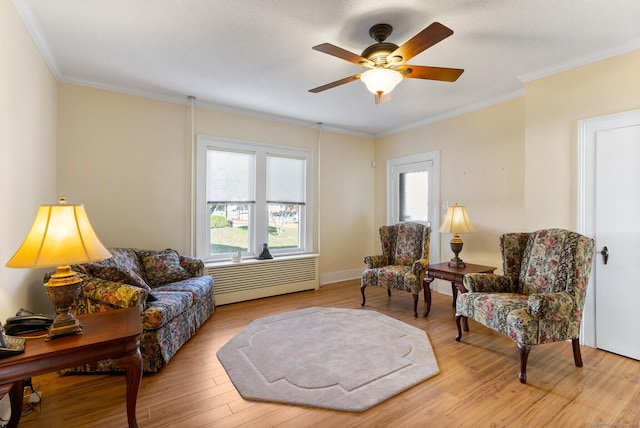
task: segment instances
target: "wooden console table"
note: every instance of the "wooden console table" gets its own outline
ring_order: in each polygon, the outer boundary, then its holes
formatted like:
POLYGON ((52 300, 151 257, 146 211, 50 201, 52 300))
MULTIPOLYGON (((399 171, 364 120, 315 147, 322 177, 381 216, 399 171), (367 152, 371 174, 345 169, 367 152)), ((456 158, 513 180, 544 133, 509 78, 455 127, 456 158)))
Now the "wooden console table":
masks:
POLYGON ((47 341, 42 338, 27 340, 25 352, 17 355, 0 360, 0 397, 9 391, 11 402, 11 416, 8 427, 17 427, 21 415, 24 390, 24 379, 73 366, 107 359, 111 359, 120 367, 125 370, 127 387, 126 394, 128 427, 138 427, 136 419, 136 403, 142 376, 142 360, 139 348, 139 336, 142 332, 141 318, 139 308, 128 308, 77 316, 83 326, 83 334, 60 337, 47 341))
POLYGON ((443 279, 451 282, 453 298, 453 307, 455 307, 458 290, 462 293, 467 292, 462 283, 464 275, 472 273, 493 273, 496 269, 496 267, 471 264, 467 263, 465 267, 461 268, 450 267, 447 262, 437 264, 429 265, 426 272, 423 285, 427 306, 424 316, 426 317, 429 313, 431 305, 431 293, 430 284, 435 279, 443 279))

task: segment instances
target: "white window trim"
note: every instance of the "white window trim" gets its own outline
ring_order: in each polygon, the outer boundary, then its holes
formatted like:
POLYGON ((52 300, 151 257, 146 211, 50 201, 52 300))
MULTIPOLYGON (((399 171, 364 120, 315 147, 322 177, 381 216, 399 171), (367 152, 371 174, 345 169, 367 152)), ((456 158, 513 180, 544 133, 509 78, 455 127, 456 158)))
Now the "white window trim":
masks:
MULTIPOLYGON (((300 224, 304 223, 302 232, 300 236, 300 248, 295 250, 279 250, 273 253, 281 256, 312 253, 314 246, 313 236, 314 212, 314 182, 313 178, 314 164, 313 152, 308 149, 237 140, 206 135, 197 135, 196 148, 195 223, 195 242, 196 256, 207 263, 223 261, 228 261, 223 257, 211 257, 207 248, 206 232, 209 228, 209 220, 206 208, 206 153, 209 148, 215 148, 242 151, 249 151, 264 154, 281 155, 293 157, 303 157, 307 160, 306 185, 305 218, 299 220, 300 224)), ((266 204, 263 182, 256 190, 256 210, 255 217, 265 214, 266 204)), ((266 238, 261 239, 257 234, 255 242, 249 243, 253 250, 253 257, 257 257, 262 250, 262 242, 266 242, 266 238)), ((256 166, 256 174, 264 173, 261 166, 256 166)), ((255 223, 250 226, 256 228, 255 223)))

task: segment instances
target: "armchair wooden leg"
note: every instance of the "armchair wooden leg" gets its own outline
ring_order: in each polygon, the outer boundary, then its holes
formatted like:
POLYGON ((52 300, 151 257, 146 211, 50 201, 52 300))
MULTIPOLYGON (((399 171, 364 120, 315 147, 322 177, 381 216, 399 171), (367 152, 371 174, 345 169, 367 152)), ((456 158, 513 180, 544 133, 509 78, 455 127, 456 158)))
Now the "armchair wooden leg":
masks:
POLYGON ((391 294, 391 290, 389 289, 387 289, 388 295, 390 298, 391 294))
POLYGON ((580 346, 579 342, 579 338, 576 338, 572 339, 572 346, 573 350, 574 360, 576 367, 582 367, 583 365, 581 354, 580 346))
POLYGON ((526 369, 528 357, 531 347, 530 345, 525 345, 518 343, 518 346, 520 354, 520 364, 521 366, 519 376, 518 376, 521 383, 526 384, 526 369))
POLYGON ((364 306, 365 304, 366 299, 365 296, 365 290, 366 286, 361 286, 361 290, 362 298, 361 306, 364 306))
POLYGON ((457 336, 455 338, 456 341, 460 341, 462 336, 461 322, 461 318, 463 318, 463 316, 456 314, 455 320, 456 318, 456 324, 458 332, 457 336))
POLYGON ((417 307, 419 295, 417 294, 412 294, 414 303, 413 306, 414 313, 414 317, 417 317, 417 307))

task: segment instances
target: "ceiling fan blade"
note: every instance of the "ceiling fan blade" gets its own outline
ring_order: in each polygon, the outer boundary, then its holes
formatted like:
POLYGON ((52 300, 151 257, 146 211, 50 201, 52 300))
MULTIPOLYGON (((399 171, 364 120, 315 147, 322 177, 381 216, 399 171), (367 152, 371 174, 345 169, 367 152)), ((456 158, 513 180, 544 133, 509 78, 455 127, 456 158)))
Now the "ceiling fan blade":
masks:
POLYGON ((436 67, 425 66, 405 65, 397 69, 405 78, 413 78, 434 80, 452 82, 456 81, 464 71, 464 69, 436 67))
POLYGON ((423 51, 453 34, 453 31, 439 22, 434 22, 412 38, 399 47, 388 56, 388 61, 393 63, 406 62, 423 51))
POLYGON ((349 83, 356 80, 359 80, 361 75, 357 74, 326 84, 309 90, 309 92, 316 93, 324 91, 344 84, 349 83))
POLYGON ((324 43, 313 47, 312 49, 328 54, 353 63, 357 65, 364 66, 372 67, 373 65, 369 60, 361 56, 329 43, 324 43))

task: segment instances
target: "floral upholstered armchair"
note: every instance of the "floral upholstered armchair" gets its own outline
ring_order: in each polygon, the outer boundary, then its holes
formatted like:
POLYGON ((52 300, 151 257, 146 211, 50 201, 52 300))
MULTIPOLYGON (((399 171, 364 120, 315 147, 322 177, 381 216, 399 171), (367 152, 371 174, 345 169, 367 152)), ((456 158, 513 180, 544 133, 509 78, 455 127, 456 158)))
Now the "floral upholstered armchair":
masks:
POLYGON ((386 288, 389 296, 391 295, 391 290, 402 290, 413 294, 414 302, 414 316, 417 316, 417 306, 418 296, 423 287, 423 280, 429 263, 430 241, 431 228, 422 224, 408 222, 389 226, 382 226, 379 231, 382 250, 382 255, 365 256, 364 262, 367 266, 361 277, 362 306, 365 306, 365 287, 374 286, 386 288))
POLYGON ((561 229, 547 229, 529 233, 510 233, 500 236, 500 247, 503 259, 503 275, 485 274, 472 274, 464 276, 464 287, 469 291, 458 295, 456 306, 457 342, 462 338, 461 318, 468 332, 466 321, 468 317, 487 327, 504 334, 516 342, 519 349, 521 366, 519 376, 521 382, 526 384, 526 365, 531 346, 571 339, 575 365, 582 368, 582 361, 579 343, 579 335, 587 286, 589 279, 594 251, 594 240, 574 232, 561 229))

